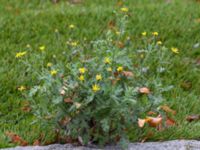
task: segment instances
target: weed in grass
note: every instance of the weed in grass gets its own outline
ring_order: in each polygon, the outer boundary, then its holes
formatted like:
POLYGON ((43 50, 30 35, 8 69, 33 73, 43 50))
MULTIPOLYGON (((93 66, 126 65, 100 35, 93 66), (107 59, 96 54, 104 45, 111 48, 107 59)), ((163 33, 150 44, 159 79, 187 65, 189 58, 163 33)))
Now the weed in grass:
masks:
MULTIPOLYGON (((23 112, 21 109, 24 99, 18 89, 21 85, 29 89, 32 85, 37 84, 36 78, 28 75, 24 65, 20 65, 15 57, 17 52, 29 51, 29 56, 33 50, 34 53, 43 45, 46 45, 45 65, 49 63, 55 64, 57 59, 65 63, 66 59, 65 55, 69 49, 65 47, 67 39, 72 38, 73 41, 80 41, 88 53, 91 52, 89 41, 99 38, 104 31, 111 20, 116 20, 113 16, 113 9, 120 9, 114 0, 106 1, 108 0, 90 0, 86 1, 80 5, 72 5, 61 1, 55 5, 48 1, 35 0, 33 1, 21 1, 15 0, 9 1, 5 0, 1 0, 0 11, 0 30, 0 38, 1 42, 0 47, 0 86, 0 98, 1 102, 0 111, 0 147, 5 147, 14 146, 5 135, 5 131, 13 131, 21 136, 31 143, 43 132, 45 136, 42 140, 44 142, 54 138, 53 134, 46 134, 52 132, 51 127, 45 129, 40 123, 31 124, 35 119, 30 112, 23 112), (70 24, 75 24, 75 31, 68 30, 70 24), (61 36, 58 37, 58 32, 61 36)), ((154 134, 148 140, 165 140, 181 138, 188 139, 195 139, 199 138, 199 122, 187 123, 185 117, 189 114, 198 114, 199 112, 199 67, 197 63, 199 56, 199 22, 200 14, 199 10, 200 5, 194 1, 178 0, 167 3, 159 0, 153 1, 142 0, 138 1, 126 0, 125 5, 129 7, 129 11, 130 15, 126 32, 130 33, 130 39, 134 41, 134 45, 131 45, 132 49, 140 49, 141 41, 141 33, 146 31, 148 35, 155 30, 160 33, 158 40, 168 47, 176 47, 180 50, 178 55, 171 55, 170 68, 162 78, 163 85, 174 85, 174 89, 170 92, 164 93, 166 99, 163 103, 168 105, 178 112, 175 117, 178 127, 173 127, 161 132, 157 132, 153 131, 154 134), (185 89, 185 83, 190 83, 189 87, 185 89)), ((132 141, 137 141, 148 134, 148 130, 142 128, 142 131, 136 130, 128 134, 132 141), (140 137, 137 136, 140 132, 140 137)), ((37 71, 41 67, 41 62, 32 61, 37 71)), ((146 71, 147 67, 142 69, 146 71)), ((158 64, 154 63, 155 67, 158 64)))

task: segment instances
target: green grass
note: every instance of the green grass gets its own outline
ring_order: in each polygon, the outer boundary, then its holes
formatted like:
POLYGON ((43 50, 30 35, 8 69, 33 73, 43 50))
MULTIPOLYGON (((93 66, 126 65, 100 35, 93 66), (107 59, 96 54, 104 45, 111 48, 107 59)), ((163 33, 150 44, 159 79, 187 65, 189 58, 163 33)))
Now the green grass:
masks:
MULTIPOLYGON (((15 57, 16 52, 26 50, 26 45, 30 44, 36 51, 40 45, 46 45, 48 52, 46 57, 46 61, 56 62, 52 55, 56 55, 56 59, 64 60, 62 53, 66 51, 65 42, 70 38, 80 41, 87 37, 87 41, 96 39, 101 36, 104 31, 108 28, 108 21, 115 19, 113 11, 119 9, 115 0, 85 0, 85 4, 71 5, 63 1, 55 5, 47 0, 1 0, 0 5, 0 98, 0 147, 9 147, 13 145, 4 134, 7 131, 12 131, 23 137, 30 142, 39 137, 42 131, 45 135, 44 141, 51 139, 52 136, 48 134, 51 130, 46 128, 41 124, 31 124, 34 120, 33 116, 29 113, 21 111, 24 99, 16 88, 21 85, 32 86, 36 81, 30 76, 25 76, 23 65, 19 64, 15 57), (78 27, 72 34, 67 27, 70 24, 74 24, 78 27), (59 30, 61 36, 57 37, 54 31, 55 29, 59 30)), ((200 136, 200 122, 188 123, 185 118, 189 114, 199 114, 200 98, 200 66, 195 64, 196 60, 200 57, 200 48, 193 48, 193 45, 200 42, 200 23, 194 21, 200 17, 200 4, 194 1, 182 0, 177 0, 167 4, 164 0, 128 0, 123 4, 129 7, 130 11, 130 18, 128 22, 128 34, 135 43, 134 47, 138 47, 137 42, 140 37, 141 32, 145 31, 149 32, 156 31, 160 33, 159 37, 168 48, 174 46, 180 48, 180 54, 172 58, 172 67, 168 75, 164 77, 163 81, 168 85, 172 84, 176 87, 170 92, 165 95, 166 99, 165 103, 177 111, 177 115, 173 117, 178 125, 161 132, 158 132, 152 129, 154 133, 150 140, 190 139, 198 139, 200 136), (191 89, 184 90, 181 86, 184 82, 188 82, 192 84, 191 89)), ((138 141, 148 133, 147 129, 142 129, 130 134, 132 141, 138 141)))

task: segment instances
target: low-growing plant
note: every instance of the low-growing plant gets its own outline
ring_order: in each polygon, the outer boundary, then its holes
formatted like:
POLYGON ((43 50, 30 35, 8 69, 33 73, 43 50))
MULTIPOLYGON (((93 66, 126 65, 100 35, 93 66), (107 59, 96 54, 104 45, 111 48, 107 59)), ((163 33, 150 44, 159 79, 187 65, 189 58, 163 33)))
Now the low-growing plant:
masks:
MULTIPOLYGON (((141 46, 133 50, 133 40, 127 36, 125 25, 128 16, 126 15, 121 18, 119 31, 114 25, 105 33, 106 37, 90 42, 87 50, 79 44, 69 41, 68 44, 69 52, 65 56, 67 61, 63 62, 57 61, 57 65, 49 63, 44 66, 45 60, 40 58, 39 54, 36 55, 43 64, 32 71, 28 70, 37 80, 38 84, 32 87, 27 95, 33 109, 33 112, 41 122, 51 122, 56 128, 60 128, 70 141, 78 141, 82 144, 86 145, 90 143, 97 143, 101 145, 121 142, 128 141, 127 134, 133 126, 137 126, 138 117, 144 117, 149 110, 159 111, 158 107, 163 100, 162 93, 170 89, 170 86, 163 89, 162 80, 162 75, 168 72, 170 56, 168 49, 163 46, 161 41, 158 41, 158 33, 154 31, 152 36, 147 36, 146 32, 142 33, 141 38, 141 46)), ((33 63, 29 63, 30 60, 37 61, 31 55, 29 61, 21 59, 28 67, 30 69, 33 63)), ((24 53, 17 57, 23 57, 24 53)), ((41 51, 45 48, 40 47, 41 51)))

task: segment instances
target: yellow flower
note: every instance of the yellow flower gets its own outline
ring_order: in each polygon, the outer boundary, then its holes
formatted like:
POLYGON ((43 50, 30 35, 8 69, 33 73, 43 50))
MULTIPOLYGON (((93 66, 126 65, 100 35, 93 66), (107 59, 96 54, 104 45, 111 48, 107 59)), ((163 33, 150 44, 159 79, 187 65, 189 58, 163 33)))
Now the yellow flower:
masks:
POLYGON ((26 90, 25 86, 21 86, 17 89, 20 91, 22 91, 26 90))
POLYGON ((31 48, 30 44, 27 44, 26 46, 27 48, 31 48))
POLYGON ((80 75, 79 78, 80 81, 84 81, 84 76, 82 75, 80 75))
POLYGON ((158 46, 159 45, 162 45, 162 42, 161 41, 157 41, 158 46))
POLYGON ((114 32, 117 34, 115 35, 120 35, 122 33, 119 31, 114 32))
POLYGON ((15 57, 18 58, 22 57, 28 53, 25 51, 24 52, 20 52, 16 53, 15 57))
POLYGON ((101 74, 97 74, 96 76, 96 80, 102 80, 102 78, 101 74))
POLYGON ((111 72, 112 70, 112 68, 110 67, 106 69, 108 70, 106 71, 111 72))
POLYGON ((57 74, 57 70, 53 70, 49 73, 53 76, 57 74))
POLYGON ((53 64, 49 62, 48 64, 47 62, 47 67, 51 67, 53 64))
POLYGON ((158 36, 158 32, 153 32, 152 35, 157 36, 158 36))
POLYGON ((59 32, 58 29, 53 30, 57 33, 59 32))
POLYGON ((86 72, 86 68, 82 67, 84 68, 79 68, 79 72, 82 74, 84 74, 86 72))
POLYGON ((124 12, 128 12, 130 10, 126 7, 124 7, 120 9, 122 10, 120 11, 124 12))
POLYGON ((107 56, 104 60, 105 65, 106 64, 110 64, 111 62, 110 58, 108 57, 107 56))
POLYGON ((142 54, 141 53, 140 58, 144 58, 144 54, 142 54))
POLYGON ((119 72, 123 71, 123 67, 121 66, 117 68, 118 73, 119 72))
POLYGON ((147 32, 142 32, 142 35, 145 36, 147 35, 147 32))
POLYGON ((40 45, 39 50, 44 51, 45 50, 45 46, 41 46, 40 45))
POLYGON ((70 30, 71 29, 75 28, 75 25, 71 24, 72 25, 69 25, 70 30))
POLYGON ((172 52, 178 54, 179 52, 178 48, 172 47, 171 50, 172 52))
POLYGON ((78 45, 79 44, 75 41, 73 42, 71 42, 71 46, 75 46, 74 47, 78 45))
POLYGON ((100 90, 100 86, 96 84, 95 83, 92 87, 92 89, 95 93, 96 92, 100 90))

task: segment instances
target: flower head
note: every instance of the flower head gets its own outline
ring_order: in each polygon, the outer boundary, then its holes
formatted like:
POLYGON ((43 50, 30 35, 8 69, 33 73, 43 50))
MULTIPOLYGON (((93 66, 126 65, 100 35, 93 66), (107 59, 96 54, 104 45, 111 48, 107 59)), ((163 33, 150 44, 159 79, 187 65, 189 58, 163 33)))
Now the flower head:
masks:
POLYGON ((121 10, 123 12, 128 12, 130 10, 126 7, 122 7, 121 10))
POLYGON ((29 44, 26 45, 27 48, 31 48, 31 45, 29 44))
POLYGON ((154 36, 158 36, 158 32, 153 32, 152 35, 154 36))
POLYGON ((22 91, 26 90, 26 87, 25 86, 21 86, 17 89, 20 91, 22 91))
POLYGON ((110 64, 111 62, 110 58, 108 57, 107 56, 104 60, 105 65, 106 64, 110 64))
POLYGON ((69 26, 70 29, 74 29, 75 27, 75 25, 71 24, 69 26))
POLYGON ((72 41, 70 45, 74 47, 78 45, 78 42, 74 41, 73 43, 72 41))
POLYGON ((146 36, 147 34, 147 32, 142 32, 142 34, 141 32, 142 36, 146 36))
POLYGON ((120 65, 117 69, 118 73, 119 72, 123 71, 123 67, 121 66, 120 65))
POLYGON ((45 50, 45 46, 41 46, 40 45, 39 50, 44 51, 45 50))
POLYGON ((178 48, 172 47, 171 50, 172 52, 178 54, 179 52, 178 48))
POLYGON ((47 67, 51 67, 53 64, 49 62, 48 64, 47 62, 47 67))
POLYGON ((96 92, 100 90, 100 86, 96 84, 92 85, 92 89, 95 93, 96 92))
POLYGON ((115 35, 120 35, 122 33, 119 31, 114 32, 117 34, 115 35))
POLYGON ((84 74, 86 72, 86 68, 82 67, 83 68, 79 68, 79 72, 82 74, 84 74))
POLYGON ((79 78, 80 81, 84 81, 84 76, 82 75, 80 75, 79 78))
POLYGON ((59 30, 57 28, 54 30, 56 34, 57 32, 58 34, 59 30))
POLYGON ((15 57, 18 58, 20 58, 27 54, 27 52, 25 50, 24 52, 20 52, 16 53, 15 57))
POLYGON ((97 82, 98 81, 103 79, 102 78, 101 74, 97 74, 96 77, 97 82))
POLYGON ((106 71, 111 72, 112 70, 112 68, 110 67, 106 69, 108 70, 106 71))
POLYGON ((53 70, 49 73, 53 76, 55 76, 57 74, 57 70, 53 70))
POLYGON ((162 41, 157 41, 158 46, 159 45, 162 45, 162 41))

